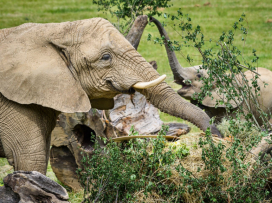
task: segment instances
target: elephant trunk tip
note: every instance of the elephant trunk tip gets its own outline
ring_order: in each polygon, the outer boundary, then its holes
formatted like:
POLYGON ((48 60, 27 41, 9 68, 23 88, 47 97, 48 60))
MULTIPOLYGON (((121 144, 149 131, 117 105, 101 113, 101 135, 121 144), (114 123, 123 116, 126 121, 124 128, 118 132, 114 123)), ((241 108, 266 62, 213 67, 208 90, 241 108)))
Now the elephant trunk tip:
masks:
POLYGON ((149 18, 150 23, 151 22, 155 21, 154 20, 154 19, 151 15, 149 18))
POLYGON ((154 23, 158 26, 161 27, 162 26, 160 22, 155 18, 151 16, 149 18, 149 22, 153 22, 154 23))
POLYGON ((212 134, 216 134, 219 138, 223 138, 223 136, 220 132, 216 127, 214 124, 210 126, 210 129, 212 134))

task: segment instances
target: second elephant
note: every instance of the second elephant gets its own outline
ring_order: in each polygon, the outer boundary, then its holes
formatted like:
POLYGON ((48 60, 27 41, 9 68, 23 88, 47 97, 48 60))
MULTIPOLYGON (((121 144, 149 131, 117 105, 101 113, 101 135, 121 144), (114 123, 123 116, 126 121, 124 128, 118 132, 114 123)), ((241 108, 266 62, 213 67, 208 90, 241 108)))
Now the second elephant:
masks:
MULTIPOLYGON (((177 92, 180 96, 191 101, 194 104, 205 110, 206 113, 211 117, 215 117, 215 122, 220 122, 222 118, 226 116, 227 114, 226 108, 225 104, 220 104, 216 106, 217 101, 223 101, 224 95, 220 94, 215 84, 213 85, 213 89, 211 92, 213 98, 206 96, 202 102, 203 103, 199 103, 198 100, 193 99, 195 93, 200 93, 203 86, 203 83, 200 78, 203 77, 208 77, 207 70, 201 69, 201 65, 184 68, 179 63, 175 53, 168 45, 167 41, 170 40, 168 35, 164 28, 158 20, 152 17, 151 17, 150 21, 155 23, 161 35, 165 37, 164 41, 167 54, 170 66, 173 73, 175 82, 183 86, 177 92), (190 83, 185 82, 190 80, 190 83)), ((267 114, 269 120, 272 107, 272 93, 270 89, 272 86, 272 73, 270 70, 263 68, 257 68, 256 72, 260 75, 257 81, 260 88, 260 95, 257 97, 261 110, 267 114)), ((259 113, 251 102, 247 101, 250 106, 255 117, 257 121, 260 126, 264 124, 264 122, 260 116, 259 113)), ((231 100, 230 102, 232 106, 232 111, 236 110, 240 105, 246 105, 243 97, 235 101, 231 100)), ((246 71, 244 74, 249 86, 252 86, 251 79, 254 79, 255 75, 252 71, 246 71)), ((240 84, 239 85, 243 83, 240 75, 236 75, 235 77, 240 84)), ((248 107, 243 106, 245 110, 248 107)))

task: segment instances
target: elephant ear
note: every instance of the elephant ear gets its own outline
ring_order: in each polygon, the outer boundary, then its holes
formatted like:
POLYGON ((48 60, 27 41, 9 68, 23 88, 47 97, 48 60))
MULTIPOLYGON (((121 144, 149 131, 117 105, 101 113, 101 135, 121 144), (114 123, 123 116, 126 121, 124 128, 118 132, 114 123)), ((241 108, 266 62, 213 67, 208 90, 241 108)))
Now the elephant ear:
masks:
MULTIPOLYGON (((219 102, 218 107, 221 107, 226 108, 226 106, 225 104, 227 101, 226 95, 222 94, 224 93, 219 93, 218 89, 214 89, 211 93, 211 98, 210 96, 206 96, 203 100, 202 103, 204 106, 211 107, 215 107, 217 102, 217 101, 223 101, 223 104, 219 104, 221 103, 219 102)), ((236 108, 242 103, 242 100, 237 98, 236 96, 235 101, 230 99, 229 103, 233 106, 231 107, 236 108)))
MULTIPOLYGON (((58 33, 63 33, 62 28, 68 26, 64 23, 56 24, 35 24, 29 23, 13 28, 0 30, 0 92, 8 99, 21 104, 37 104, 60 111, 69 113, 78 112, 87 112, 91 107, 89 99, 87 95, 69 69, 67 62, 57 45, 49 39, 53 33, 61 39, 63 37, 58 33)), ((70 22, 66 22, 68 25, 70 22)))

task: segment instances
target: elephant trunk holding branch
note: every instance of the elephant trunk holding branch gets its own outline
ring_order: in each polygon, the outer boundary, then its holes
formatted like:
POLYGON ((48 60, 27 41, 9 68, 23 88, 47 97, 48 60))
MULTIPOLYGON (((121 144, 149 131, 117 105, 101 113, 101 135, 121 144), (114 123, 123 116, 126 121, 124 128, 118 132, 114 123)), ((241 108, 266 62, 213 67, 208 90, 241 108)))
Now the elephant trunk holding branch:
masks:
MULTIPOLYGON (((213 90, 211 92, 213 99, 207 95, 201 103, 194 99, 194 93, 200 93, 203 86, 203 82, 199 79, 202 77, 208 77, 207 70, 201 69, 201 65, 184 68, 179 63, 174 51, 170 49, 167 42, 170 40, 168 35, 164 28, 158 20, 152 17, 151 16, 150 21, 156 24, 161 36, 164 36, 164 42, 170 66, 173 73, 175 82, 183 87, 176 92, 184 98, 190 100, 194 104, 205 110, 206 113, 211 117, 215 117, 215 122, 220 122, 222 118, 226 116, 227 112, 225 104, 220 104, 216 106, 217 101, 223 101, 224 95, 220 94, 216 86, 216 82, 213 86, 213 90), (190 83, 186 82, 190 80, 190 83)), ((272 73, 270 70, 263 68, 257 68, 256 72, 260 75, 257 81, 260 88, 260 94, 257 98, 260 105, 261 110, 265 112, 270 118, 270 112, 272 108, 272 95, 269 87, 272 87, 272 73)), ((264 124, 264 122, 252 102, 248 101, 256 120, 260 126, 264 124)), ((248 109, 247 108, 243 98, 240 99, 232 100, 230 102, 232 106, 232 112, 237 109, 240 105, 244 105, 244 109, 248 109)), ((252 86, 251 82, 255 75, 252 71, 246 71, 244 74, 245 78, 248 82, 249 86, 252 86)), ((241 75, 236 75, 236 79, 240 84, 236 85, 245 85, 242 80, 241 75)))
POLYGON ((59 23, 39 24, 28 23, 17 27, 0 30, 0 137, 6 157, 10 164, 14 165, 15 170, 21 170, 30 171, 35 170, 45 174, 49 156, 50 138, 57 117, 60 112, 72 113, 77 112, 87 112, 91 107, 107 109, 112 108, 114 104, 113 97, 121 92, 130 94, 138 91, 145 95, 151 103, 162 111, 187 120, 193 123, 204 131, 210 126, 213 133, 221 135, 217 129, 209 124, 210 117, 197 107, 182 99, 172 88, 162 81, 165 76, 160 76, 153 68, 114 27, 110 22, 101 18, 94 18, 79 21, 59 23))

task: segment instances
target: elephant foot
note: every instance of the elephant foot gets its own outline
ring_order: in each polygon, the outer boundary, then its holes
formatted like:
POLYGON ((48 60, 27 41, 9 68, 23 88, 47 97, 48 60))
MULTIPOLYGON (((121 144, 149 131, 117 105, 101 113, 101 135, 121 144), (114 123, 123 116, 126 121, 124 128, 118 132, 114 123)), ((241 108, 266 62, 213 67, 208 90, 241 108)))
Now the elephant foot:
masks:
POLYGON ((167 123, 163 125, 168 125, 169 127, 169 129, 167 133, 166 134, 166 135, 175 136, 179 137, 179 136, 189 133, 191 129, 188 125, 181 123, 167 123))
POLYGON ((211 125, 210 128, 211 129, 211 133, 216 135, 220 138, 223 138, 223 136, 220 132, 215 126, 216 125, 211 125))

